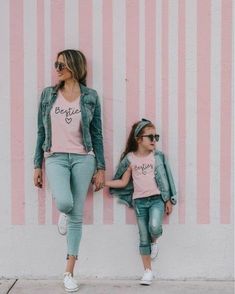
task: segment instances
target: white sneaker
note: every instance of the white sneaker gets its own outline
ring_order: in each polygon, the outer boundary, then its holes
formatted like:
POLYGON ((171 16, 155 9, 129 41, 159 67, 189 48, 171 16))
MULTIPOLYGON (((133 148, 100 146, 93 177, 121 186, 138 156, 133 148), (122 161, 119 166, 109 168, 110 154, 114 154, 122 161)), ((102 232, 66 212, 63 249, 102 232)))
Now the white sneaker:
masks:
POLYGON ((150 285, 152 282, 153 278, 153 274, 152 270, 148 269, 147 268, 144 272, 144 274, 141 280, 140 279, 140 284, 143 285, 150 285))
POLYGON ((63 213, 61 213, 59 217, 58 224, 58 230, 61 235, 66 235, 67 231, 67 215, 63 213))
POLYGON ((64 279, 63 281, 65 289, 68 292, 76 292, 79 288, 77 281, 73 278, 71 273, 70 272, 66 272, 65 274, 64 272, 64 279))
POLYGON ((154 260, 155 260, 158 255, 159 249, 158 243, 156 241, 155 243, 151 243, 151 259, 154 260))

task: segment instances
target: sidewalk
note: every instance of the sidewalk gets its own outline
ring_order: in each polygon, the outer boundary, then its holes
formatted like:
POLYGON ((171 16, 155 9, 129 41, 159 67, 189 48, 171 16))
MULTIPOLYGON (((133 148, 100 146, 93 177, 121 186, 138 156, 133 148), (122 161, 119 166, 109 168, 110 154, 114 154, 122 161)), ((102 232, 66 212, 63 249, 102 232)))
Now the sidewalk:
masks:
MULTIPOLYGON (((80 290, 75 293, 88 294, 147 294, 151 293, 162 294, 234 294, 234 282, 230 281, 159 281, 155 280, 151 286, 141 286, 138 284, 138 280, 80 280, 80 290)), ((60 280, 0 280, 0 294, 51 294, 62 294, 66 293, 63 288, 62 284, 60 280)))

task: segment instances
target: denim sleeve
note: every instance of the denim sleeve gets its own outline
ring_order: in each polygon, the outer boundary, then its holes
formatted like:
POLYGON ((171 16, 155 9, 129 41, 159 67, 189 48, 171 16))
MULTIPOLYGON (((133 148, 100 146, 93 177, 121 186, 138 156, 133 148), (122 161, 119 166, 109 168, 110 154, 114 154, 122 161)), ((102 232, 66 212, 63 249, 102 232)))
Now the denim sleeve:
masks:
MULTIPOLYGON (((132 206, 133 208, 132 201, 132 196, 134 191, 133 182, 131 178, 127 186, 123 188, 110 188, 109 190, 110 194, 116 196, 119 200, 119 202, 124 204, 131 208, 132 206)), ((113 179, 116 180, 116 179, 120 179, 124 173, 127 169, 130 164, 130 163, 127 157, 125 157, 120 161, 113 179)))
POLYGON ((170 200, 174 206, 177 202, 176 193, 176 190, 173 178, 169 164, 165 156, 166 155, 163 155, 164 165, 166 172, 169 184, 170 190, 170 200))
POLYGON ((130 164, 129 160, 128 159, 126 155, 119 163, 117 168, 113 179, 116 180, 116 179, 120 179, 129 166, 130 164))
POLYGON ((96 103, 94 113, 92 120, 90 124, 90 131, 93 149, 96 157, 97 165, 97 169, 105 169, 104 151, 103 144, 102 126, 101 115, 101 108, 99 98, 97 94, 96 95, 96 103))
POLYGON ((38 127, 37 134, 37 139, 35 152, 34 159, 34 168, 40 168, 42 167, 43 157, 44 152, 42 148, 45 138, 45 131, 42 118, 42 102, 44 94, 44 92, 42 92, 40 100, 39 109, 38 107, 38 112, 37 129, 38 127))

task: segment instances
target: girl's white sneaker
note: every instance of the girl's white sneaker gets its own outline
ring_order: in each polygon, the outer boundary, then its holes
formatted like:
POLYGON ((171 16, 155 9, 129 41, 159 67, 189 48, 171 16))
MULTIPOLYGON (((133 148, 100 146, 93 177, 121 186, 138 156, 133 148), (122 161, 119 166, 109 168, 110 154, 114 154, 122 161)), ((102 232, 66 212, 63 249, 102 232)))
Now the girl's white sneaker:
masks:
POLYGON ((71 273, 69 272, 65 272, 64 275, 64 279, 63 281, 65 289, 68 292, 76 292, 79 288, 77 281, 73 278, 71 273))
POLYGON ((63 213, 60 213, 58 223, 58 230, 61 235, 66 235, 67 231, 67 215, 63 213))
POLYGON ((144 272, 142 279, 140 280, 140 284, 143 285, 150 285, 152 282, 153 278, 153 274, 152 270, 148 269, 147 268, 144 272))

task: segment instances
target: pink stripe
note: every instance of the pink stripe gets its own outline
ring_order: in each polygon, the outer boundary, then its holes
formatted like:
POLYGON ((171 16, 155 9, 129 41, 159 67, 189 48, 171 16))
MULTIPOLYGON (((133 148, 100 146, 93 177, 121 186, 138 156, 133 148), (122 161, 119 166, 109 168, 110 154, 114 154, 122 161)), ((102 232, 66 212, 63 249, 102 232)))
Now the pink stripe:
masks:
POLYGON ((85 55, 87 59, 88 65, 88 77, 87 84, 91 86, 92 84, 92 21, 93 17, 92 10, 92 0, 87 0, 85 1, 79 1, 79 45, 80 49, 85 55))
MULTIPOLYGON (((126 113, 127 131, 128 135, 132 127, 133 123, 139 120, 139 69, 140 71, 139 64, 139 1, 126 1, 126 113)), ((126 222, 129 224, 137 223, 133 211, 127 208, 126 213, 126 222)))
POLYGON ((25 216, 24 175, 24 91, 23 87, 24 83, 24 43, 23 36, 24 38, 23 23, 23 0, 16 0, 14 1, 10 1, 10 75, 11 85, 10 89, 11 105, 11 177, 12 187, 11 185, 12 193, 11 199, 12 205, 12 211, 11 215, 12 219, 12 224, 25 224, 25 216))
MULTIPOLYGON (((168 130, 169 126, 168 121, 168 105, 169 101, 168 96, 168 65, 169 67, 168 58, 169 58, 168 53, 169 49, 168 38, 168 17, 169 19, 168 12, 168 0, 164 0, 163 2, 162 0, 162 144, 163 152, 167 154, 168 152, 168 130)), ((165 216, 163 221, 165 224, 170 222, 169 221, 169 217, 165 216)))
MULTIPOLYGON (((55 59, 56 60, 57 53, 62 50, 64 49, 65 40, 64 36, 65 16, 64 14, 65 10, 65 5, 64 0, 51 0, 51 46, 52 66, 55 59)), ((54 200, 51 201, 53 201, 52 206, 52 223, 55 224, 57 223, 59 214, 58 210, 56 208, 54 200)), ((52 78, 53 84, 56 83, 55 72, 53 67, 52 69, 52 78)))
POLYGON ((197 5, 197 69, 198 67, 197 74, 197 222, 200 224, 206 224, 210 222, 209 206, 210 192, 210 149, 210 76, 211 45, 211 0, 198 0, 197 5))
MULTIPOLYGON (((104 146, 106 161, 106 174, 107 178, 112 178, 113 172, 113 133, 113 74, 113 25, 112 27, 113 16, 112 9, 113 11, 112 2, 107 0, 103 2, 103 98, 104 104, 103 102, 104 110, 103 108, 104 120, 104 146)), ((103 214, 103 224, 113 224, 113 198, 108 194, 108 189, 104 189, 103 214)))
POLYGON ((231 93, 232 85, 232 0, 228 0, 226 1, 222 1, 222 28, 221 51, 221 139, 220 146, 221 150, 220 165, 221 166, 220 173, 220 180, 221 178, 220 187, 220 215, 222 224, 227 224, 231 223, 231 198, 232 194, 231 187, 231 176, 232 152, 231 148, 232 140, 232 91, 231 93))
POLYGON ((178 205, 179 214, 178 216, 180 225, 185 223, 185 167, 186 162, 185 155, 186 151, 185 146, 186 128, 185 107, 185 102, 186 104, 185 97, 185 0, 180 0, 178 9, 179 15, 178 17, 179 21, 178 25, 179 29, 178 34, 178 151, 179 167, 178 171, 179 177, 179 189, 178 194, 180 195, 179 200, 179 207, 178 205))
MULTIPOLYGON (((85 1, 79 1, 79 44, 80 48, 79 48, 85 55, 87 59, 88 65, 88 76, 87 83, 88 87, 92 87, 92 21, 93 17, 92 12, 92 2, 91 0, 87 0, 85 1)), ((92 224, 94 220, 93 217, 93 192, 91 188, 90 187, 87 197, 84 210, 84 223, 87 224, 92 224)))
POLYGON ((145 109, 146 117, 155 123, 156 95, 155 87, 156 75, 155 67, 156 55, 156 0, 149 0, 145 2, 145 46, 145 88, 145 98, 146 104, 145 109))
MULTIPOLYGON (((37 85, 38 92, 39 94, 42 90, 44 85, 44 33, 44 2, 39 0, 37 2, 37 85)), ((43 189, 39 189, 38 192, 38 224, 45 224, 46 217, 45 214, 45 194, 46 196, 45 187, 45 170, 43 166, 43 182, 44 184, 43 189)))

